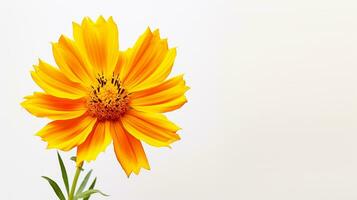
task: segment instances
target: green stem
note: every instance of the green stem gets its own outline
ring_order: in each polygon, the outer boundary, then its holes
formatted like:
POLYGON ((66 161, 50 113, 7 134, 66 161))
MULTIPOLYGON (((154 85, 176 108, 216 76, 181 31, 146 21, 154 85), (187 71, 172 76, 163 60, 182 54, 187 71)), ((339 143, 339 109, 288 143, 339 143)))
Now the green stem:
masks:
POLYGON ((68 199, 69 200, 73 200, 74 195, 76 188, 76 187, 78 180, 80 174, 82 169, 83 163, 82 161, 78 166, 77 164, 77 167, 73 181, 70 192, 68 199))

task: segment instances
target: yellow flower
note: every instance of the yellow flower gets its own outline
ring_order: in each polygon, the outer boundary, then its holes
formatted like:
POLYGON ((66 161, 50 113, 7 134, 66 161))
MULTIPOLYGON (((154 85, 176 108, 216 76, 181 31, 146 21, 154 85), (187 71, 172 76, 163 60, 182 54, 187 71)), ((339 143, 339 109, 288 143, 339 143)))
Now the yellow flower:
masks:
POLYGON ((178 109, 187 102, 184 94, 188 89, 182 75, 167 79, 171 71, 176 54, 176 48, 168 48, 167 39, 161 39, 158 30, 152 32, 149 28, 142 34, 133 47, 125 51, 119 51, 118 30, 116 25, 111 17, 106 21, 101 15, 95 23, 89 18, 84 18, 81 24, 73 23, 73 40, 62 35, 57 42, 52 44, 53 55, 58 66, 58 69, 41 60, 31 73, 33 79, 44 91, 26 97, 22 105, 27 111, 38 117, 46 117, 53 120, 37 133, 48 144, 48 148, 68 151, 77 147, 77 163, 94 160, 112 141, 117 159, 128 176, 133 172, 138 174, 141 168, 150 169, 141 141, 156 147, 165 147, 180 139, 177 132, 180 128, 165 117, 162 113, 178 109))

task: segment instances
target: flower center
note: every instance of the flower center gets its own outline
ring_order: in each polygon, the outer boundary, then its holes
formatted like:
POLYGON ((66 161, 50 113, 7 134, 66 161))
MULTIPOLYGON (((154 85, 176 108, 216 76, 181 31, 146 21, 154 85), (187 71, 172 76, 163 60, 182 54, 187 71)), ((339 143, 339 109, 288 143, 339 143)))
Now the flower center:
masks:
POLYGON ((128 94, 125 90, 121 85, 118 76, 115 77, 114 74, 109 82, 103 75, 98 74, 97 81, 98 83, 94 86, 93 86, 87 101, 88 111, 91 116, 96 117, 99 121, 110 120, 117 120, 128 110, 129 98, 128 94))

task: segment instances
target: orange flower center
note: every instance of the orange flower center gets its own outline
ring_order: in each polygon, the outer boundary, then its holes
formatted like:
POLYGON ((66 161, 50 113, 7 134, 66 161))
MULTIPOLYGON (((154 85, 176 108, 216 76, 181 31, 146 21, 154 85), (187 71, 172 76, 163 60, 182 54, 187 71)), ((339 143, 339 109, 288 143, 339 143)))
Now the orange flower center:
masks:
POLYGON ((96 117, 99 121, 110 120, 117 120, 128 110, 129 98, 128 94, 125 90, 121 85, 117 75, 115 79, 114 74, 109 82, 103 75, 98 75, 97 82, 99 83, 95 86, 93 86, 87 101, 88 111, 91 116, 96 117))

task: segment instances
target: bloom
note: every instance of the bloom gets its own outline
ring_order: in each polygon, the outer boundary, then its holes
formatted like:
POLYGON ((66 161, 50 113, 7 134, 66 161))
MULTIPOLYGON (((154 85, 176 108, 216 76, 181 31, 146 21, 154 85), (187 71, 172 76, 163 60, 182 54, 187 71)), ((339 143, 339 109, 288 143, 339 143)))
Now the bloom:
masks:
POLYGON ((161 39, 158 30, 152 32, 149 28, 142 34, 133 47, 123 51, 119 51, 118 31, 117 26, 111 17, 107 20, 101 16, 94 22, 89 17, 84 18, 81 24, 73 23, 73 40, 61 34, 58 42, 52 44, 52 49, 57 68, 41 60, 31 73, 33 79, 45 92, 35 92, 32 96, 26 96, 22 106, 30 113, 38 117, 46 117, 52 120, 36 134, 48 143, 48 147, 65 151, 77 148, 77 163, 94 160, 112 141, 117 159, 128 176, 133 172, 137 175, 141 168, 150 169, 141 141, 153 146, 160 147, 168 146, 180 138, 177 132, 180 128, 165 117, 162 113, 178 109, 187 102, 185 93, 188 89, 182 75, 167 79, 171 71, 176 54, 176 48, 168 48, 167 39, 161 39))

